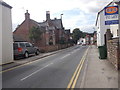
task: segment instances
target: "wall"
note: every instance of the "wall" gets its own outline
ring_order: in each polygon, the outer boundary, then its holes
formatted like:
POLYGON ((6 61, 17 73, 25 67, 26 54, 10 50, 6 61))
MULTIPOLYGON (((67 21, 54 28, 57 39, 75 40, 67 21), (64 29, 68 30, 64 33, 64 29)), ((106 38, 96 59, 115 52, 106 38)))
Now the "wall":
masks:
POLYGON ((14 34, 19 36, 22 37, 25 41, 29 41, 28 37, 29 29, 28 25, 29 21, 30 20, 24 20, 26 21, 22 21, 24 22, 17 28, 16 29, 14 32, 14 34))
POLYGON ((118 31, 118 24, 114 25, 110 25, 110 29, 112 34, 113 34, 113 37, 117 37, 118 35, 117 36, 118 32, 117 29, 118 31))
POLYGON ((40 50, 43 52, 49 52, 58 50, 68 48, 66 47, 70 47, 70 44, 69 46, 67 45, 46 45, 48 46, 40 47, 40 50))
POLYGON ((107 42, 107 49, 108 59, 114 66, 117 70, 120 69, 120 52, 118 48, 118 38, 114 38, 116 39, 110 40, 107 42))
POLYGON ((97 25, 97 46, 101 46, 105 44, 104 40, 105 38, 104 39, 104 34, 105 34, 107 29, 110 29, 110 26, 109 25, 105 25, 105 18, 104 11, 101 11, 99 14, 97 25))
MULTIPOLYGON (((2 14, 0 14, 0 65, 2 62, 2 14)), ((2 5, 0 3, 0 13, 2 13, 2 5)))
POLYGON ((11 9, 4 6, 2 6, 2 63, 0 63, 1 64, 3 64, 8 63, 13 61, 13 41, 12 30, 12 26, 11 13, 11 9))

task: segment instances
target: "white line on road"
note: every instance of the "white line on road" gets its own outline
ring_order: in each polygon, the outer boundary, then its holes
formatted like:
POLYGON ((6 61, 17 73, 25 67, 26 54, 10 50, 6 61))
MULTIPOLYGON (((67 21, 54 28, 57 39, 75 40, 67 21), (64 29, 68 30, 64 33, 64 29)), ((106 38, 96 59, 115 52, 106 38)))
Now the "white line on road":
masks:
POLYGON ((68 54, 64 56, 60 59, 62 59, 72 54, 68 54))
POLYGON ((26 79, 40 71, 45 68, 53 64, 54 63, 51 63, 47 65, 38 70, 27 76, 21 79, 20 81, 22 81, 26 79))
POLYGON ((71 54, 75 53, 81 49, 78 49, 73 51, 72 50, 71 54))

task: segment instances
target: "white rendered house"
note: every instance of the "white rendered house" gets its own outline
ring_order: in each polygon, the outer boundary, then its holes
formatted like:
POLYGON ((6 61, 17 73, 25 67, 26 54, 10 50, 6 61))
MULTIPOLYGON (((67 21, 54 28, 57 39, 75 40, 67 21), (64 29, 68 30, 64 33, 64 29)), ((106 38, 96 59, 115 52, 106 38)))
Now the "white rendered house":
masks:
POLYGON ((13 41, 12 28, 12 24, 11 13, 11 9, 12 7, 4 2, 2 1, 0 1, 0 14, 1 12, 0 17, 0 64, 4 64, 9 63, 13 61, 13 41))
MULTIPOLYGON (((97 46, 103 46, 105 43, 105 34, 107 30, 107 29, 111 29, 110 30, 113 35, 113 38, 118 36, 118 24, 109 25, 105 25, 105 10, 103 9, 99 12, 98 13, 96 22, 97 36, 97 46)), ((113 2, 111 2, 106 6, 104 7, 113 6, 118 6, 113 2)))

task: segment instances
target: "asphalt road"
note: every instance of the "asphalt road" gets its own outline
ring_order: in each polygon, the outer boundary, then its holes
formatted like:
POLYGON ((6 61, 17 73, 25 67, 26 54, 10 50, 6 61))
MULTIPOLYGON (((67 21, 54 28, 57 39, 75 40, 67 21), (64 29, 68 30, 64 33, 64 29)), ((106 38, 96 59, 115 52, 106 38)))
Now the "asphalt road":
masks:
POLYGON ((2 73, 2 84, 3 88, 67 88, 69 81, 70 83, 71 78, 77 67, 83 55, 87 48, 87 46, 75 46, 71 48, 69 48, 58 53, 44 58, 38 60, 34 62, 23 66, 6 72, 2 73))

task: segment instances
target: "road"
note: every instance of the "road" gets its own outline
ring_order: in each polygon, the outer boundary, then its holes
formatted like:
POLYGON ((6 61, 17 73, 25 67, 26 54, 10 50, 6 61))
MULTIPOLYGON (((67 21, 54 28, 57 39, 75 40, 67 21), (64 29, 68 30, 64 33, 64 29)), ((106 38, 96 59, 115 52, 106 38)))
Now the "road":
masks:
POLYGON ((15 69, 5 72, 2 73, 2 80, 3 88, 67 88, 68 85, 79 63, 81 59, 84 54, 84 53, 88 47, 86 46, 76 46, 69 48, 62 51, 56 54, 43 58, 31 63, 25 65, 15 69))

